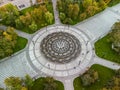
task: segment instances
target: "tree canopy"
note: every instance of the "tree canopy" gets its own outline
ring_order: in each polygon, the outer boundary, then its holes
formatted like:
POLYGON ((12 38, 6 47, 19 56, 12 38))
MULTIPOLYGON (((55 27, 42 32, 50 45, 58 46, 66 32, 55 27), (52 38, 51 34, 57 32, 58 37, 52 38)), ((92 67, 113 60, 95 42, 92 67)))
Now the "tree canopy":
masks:
POLYGON ((120 54, 120 22, 116 22, 113 26, 111 32, 109 34, 110 37, 109 40, 112 44, 112 46, 111 46, 113 50, 114 50, 120 54))

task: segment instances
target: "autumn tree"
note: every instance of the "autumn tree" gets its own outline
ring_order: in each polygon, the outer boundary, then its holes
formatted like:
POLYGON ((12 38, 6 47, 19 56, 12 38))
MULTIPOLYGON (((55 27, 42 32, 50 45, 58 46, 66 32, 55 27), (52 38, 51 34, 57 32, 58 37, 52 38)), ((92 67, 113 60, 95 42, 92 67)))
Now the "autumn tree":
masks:
POLYGON ((48 12, 45 13, 45 18, 48 24, 52 24, 53 20, 54 19, 53 14, 48 11, 48 12))
POLYGON ((107 3, 104 2, 104 0, 99 0, 99 6, 101 10, 105 10, 103 9, 107 8, 107 3))
POLYGON ((22 82, 20 78, 18 77, 8 77, 10 78, 6 78, 4 82, 8 90, 21 90, 22 87, 21 86, 22 82))
POLYGON ((79 20, 81 21, 87 18, 87 15, 85 11, 83 14, 82 12, 79 16, 79 20))
POLYGON ((78 4, 77 3, 73 5, 73 8, 72 17, 75 21, 76 20, 79 14, 80 9, 78 4))
POLYGON ((30 26, 29 24, 29 28, 33 31, 36 31, 37 29, 37 24, 34 22, 32 22, 30 26))
POLYGON ((66 17, 65 13, 63 13, 61 12, 59 16, 60 20, 63 21, 64 21, 66 17))
POLYGON ((82 4, 84 8, 87 8, 88 6, 92 6, 93 0, 83 0, 82 4))
POLYGON ((29 90, 31 90, 31 88, 33 85, 33 79, 28 75, 26 75, 23 81, 24 81, 25 85, 28 89, 29 90))
POLYGON ((19 11, 16 6, 15 6, 11 4, 6 4, 8 5, 5 5, 1 7, 0 8, 0 16, 5 23, 3 23, 9 25, 14 26, 15 25, 15 21, 16 19, 19 15, 19 11))
POLYGON ((57 86, 58 87, 54 79, 55 78, 50 77, 46 77, 45 80, 44 86, 44 90, 57 90, 57 86))
POLYGON ((69 4, 68 6, 67 13, 69 18, 72 18, 73 10, 73 4, 69 4))
POLYGON ((92 69, 89 70, 81 76, 80 77, 80 78, 82 81, 83 86, 88 86, 95 83, 99 78, 98 72, 92 69))
POLYGON ((110 37, 109 40, 112 44, 112 49, 119 53, 120 53, 120 22, 117 22, 113 25, 112 30, 109 34, 110 37))
POLYGON ((22 23, 26 26, 30 25, 32 22, 32 18, 31 14, 27 12, 25 15, 20 16, 20 19, 22 23))
POLYGON ((17 42, 17 38, 18 36, 14 30, 14 28, 10 27, 8 27, 5 32, 4 30, 0 35, 0 59, 5 57, 6 56, 11 56, 9 55, 13 54, 13 49, 14 49, 17 42))

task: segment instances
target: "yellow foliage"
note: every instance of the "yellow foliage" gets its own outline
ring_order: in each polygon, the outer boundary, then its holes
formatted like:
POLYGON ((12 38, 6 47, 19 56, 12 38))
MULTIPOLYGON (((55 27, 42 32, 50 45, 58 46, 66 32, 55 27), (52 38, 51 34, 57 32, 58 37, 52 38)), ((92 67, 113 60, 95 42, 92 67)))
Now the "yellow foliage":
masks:
POLYGON ((96 70, 94 73, 94 79, 97 80, 99 76, 98 77, 98 72, 96 70))
POLYGON ((114 82, 116 86, 119 86, 120 82, 120 78, 114 77, 113 80, 114 78, 114 82))
POLYGON ((105 88, 101 89, 104 90, 108 90, 105 88))
POLYGON ((107 4, 110 3, 111 0, 105 0, 103 1, 107 4))
POLYGON ((12 39, 12 35, 10 35, 6 32, 3 32, 3 36, 4 35, 6 39, 11 41, 12 39))
POLYGON ((26 87, 22 87, 22 89, 20 90, 28 90, 28 88, 26 87))
POLYGON ((107 3, 106 3, 102 0, 99 1, 99 6, 101 9, 102 10, 106 8, 107 8, 107 3))
POLYGON ((81 14, 80 15, 79 19, 82 20, 86 19, 87 15, 85 12, 81 14))
POLYGON ((92 5, 92 0, 83 0, 83 4, 82 2, 84 8, 88 8, 87 7, 92 5))

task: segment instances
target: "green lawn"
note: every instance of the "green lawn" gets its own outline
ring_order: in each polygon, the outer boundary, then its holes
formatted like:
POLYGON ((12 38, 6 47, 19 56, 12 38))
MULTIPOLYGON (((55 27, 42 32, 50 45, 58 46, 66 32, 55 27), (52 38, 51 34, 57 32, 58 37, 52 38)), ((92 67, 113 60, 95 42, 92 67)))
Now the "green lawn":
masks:
POLYGON ((109 36, 107 34, 106 36, 99 40, 95 43, 95 51, 97 55, 98 56, 102 58, 106 59, 110 61, 116 62, 120 64, 120 55, 113 50, 112 51, 111 45, 112 44, 108 42, 108 40, 109 36))
MULTIPOLYGON (((43 78, 39 78, 34 81, 34 84, 31 90, 44 90, 43 82, 44 83, 45 82, 45 78, 41 77, 43 78)), ((58 86, 57 90, 64 90, 64 88, 63 84, 59 81, 56 80, 55 82, 56 82, 58 86)))
POLYGON ((14 49, 14 53, 20 50, 24 49, 28 41, 28 40, 22 37, 18 36, 17 43, 14 49))
POLYGON ((91 85, 91 86, 86 87, 82 86, 81 79, 79 77, 75 78, 74 83, 74 90, 101 90, 99 89, 103 88, 104 84, 106 84, 108 80, 110 80, 115 74, 114 70, 112 70, 106 67, 96 64, 92 66, 91 69, 93 69, 97 71, 99 75, 99 79, 96 83, 91 85))

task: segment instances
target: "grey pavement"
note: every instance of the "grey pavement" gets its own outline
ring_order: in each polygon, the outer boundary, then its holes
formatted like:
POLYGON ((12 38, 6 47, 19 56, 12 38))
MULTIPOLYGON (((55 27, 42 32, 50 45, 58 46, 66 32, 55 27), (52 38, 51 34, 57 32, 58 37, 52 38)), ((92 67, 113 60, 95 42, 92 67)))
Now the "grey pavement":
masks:
POLYGON ((61 24, 59 17, 59 12, 57 10, 56 4, 57 6, 57 0, 52 0, 53 4, 53 7, 55 19, 55 24, 61 24))
POLYGON ((12 56, 11 56, 6 60, 2 62, 0 62, 0 85, 3 86, 4 86, 3 81, 4 83, 4 79, 11 76, 22 77, 23 77, 27 74, 28 74, 32 77, 36 75, 37 74, 32 68, 28 62, 27 58, 26 57, 26 52, 24 51, 18 55, 12 56))
POLYGON ((86 20, 80 23, 79 23, 76 25, 74 25, 84 31, 87 31, 91 33, 93 37, 93 40, 98 39, 105 35, 106 34, 110 31, 113 24, 117 21, 118 21, 119 18, 120 20, 120 15, 117 14, 111 11, 109 7, 108 9, 107 9, 104 11, 86 20))
POLYGON ((120 69, 120 65, 116 63, 109 61, 106 60, 98 57, 97 56, 94 58, 94 62, 95 64, 99 64, 107 67, 115 70, 118 69, 120 69))

